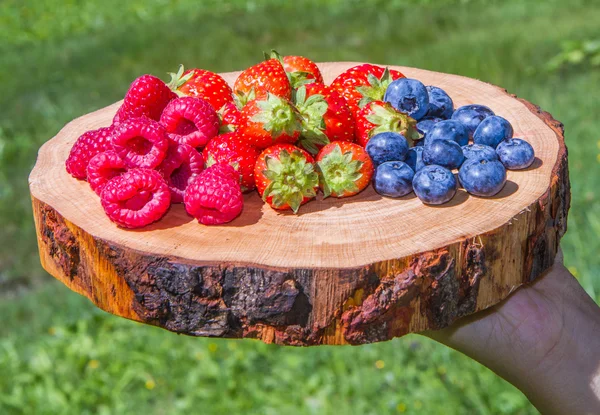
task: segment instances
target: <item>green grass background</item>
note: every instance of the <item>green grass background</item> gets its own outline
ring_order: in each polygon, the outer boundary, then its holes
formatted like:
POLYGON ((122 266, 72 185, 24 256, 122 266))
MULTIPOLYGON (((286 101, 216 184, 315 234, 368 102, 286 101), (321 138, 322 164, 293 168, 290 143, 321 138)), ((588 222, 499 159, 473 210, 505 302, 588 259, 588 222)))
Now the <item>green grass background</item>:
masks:
POLYGON ((567 41, 600 40, 600 6, 597 1, 539 1, 329 0, 261 1, 223 0, 96 0, 5 0, 0 3, 0 249, 0 414, 210 414, 233 413, 266 414, 528 414, 537 413, 520 392, 485 368, 458 353, 415 335, 380 344, 355 347, 282 348, 251 341, 201 339, 183 337, 105 314, 46 275, 39 265, 26 178, 35 160, 37 148, 71 119, 119 100, 132 80, 144 72, 162 76, 182 64, 220 71, 238 70, 259 61, 263 50, 276 49, 285 54, 304 54, 318 61, 351 60, 406 65, 459 74, 498 84, 546 109, 565 124, 573 195, 568 231, 562 243, 566 263, 590 295, 600 302, 600 199, 598 181, 600 170, 599 68, 586 54, 588 49, 572 52, 567 41), (566 63, 558 68, 548 64, 558 55, 566 63))

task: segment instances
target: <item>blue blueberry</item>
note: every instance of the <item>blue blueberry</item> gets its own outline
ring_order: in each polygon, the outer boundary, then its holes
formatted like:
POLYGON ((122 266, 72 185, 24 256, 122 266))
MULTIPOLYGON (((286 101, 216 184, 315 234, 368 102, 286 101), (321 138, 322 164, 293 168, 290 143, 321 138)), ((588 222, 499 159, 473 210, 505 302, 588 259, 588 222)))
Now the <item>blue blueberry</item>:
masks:
POLYGON ((421 168, 426 167, 422 157, 423 155, 424 147, 420 146, 421 147, 414 147, 409 149, 405 162, 412 170, 416 172, 420 170, 421 168))
POLYGON ((413 179, 413 188, 415 193, 422 202, 429 204, 442 204, 452 199, 456 192, 457 187, 457 183, 455 178, 451 171, 441 166, 435 165, 430 165, 424 167, 416 173, 413 179))
POLYGON ((428 116, 421 119, 418 123, 417 121, 416 127, 419 133, 420 133, 425 137, 429 132, 434 125, 441 121, 443 121, 443 119, 438 117, 432 117, 428 116))
POLYGON ((451 140, 456 142, 461 146, 468 145, 469 137, 468 131, 464 125, 458 121, 454 120, 445 120, 439 122, 433 126, 425 138, 425 145, 435 140, 451 140))
POLYGON ((459 179, 462 186, 469 193, 478 196, 489 197, 494 195, 501 191, 506 182, 506 170, 500 161, 496 160, 489 161, 485 160, 470 159, 463 164, 459 171, 459 179))
POLYGON ((454 110, 453 101, 446 92, 442 89, 438 87, 432 86, 427 86, 426 88, 428 93, 429 103, 429 107, 427 115, 429 117, 433 116, 442 118, 447 119, 451 117, 454 110))
POLYGON ((406 157, 409 148, 406 138, 401 134, 393 132, 383 132, 373 136, 368 142, 365 149, 371 158, 375 166, 388 161, 403 161, 406 157))
POLYGON ((412 182, 414 175, 414 171, 405 163, 401 161, 391 161, 380 164, 376 169, 373 181, 373 185, 376 192, 384 196, 393 197, 400 197, 412 192, 412 182))
POLYGON ((493 111, 486 106, 473 104, 463 106, 455 110, 451 118, 460 122, 466 127, 469 133, 470 138, 472 138, 475 131, 479 124, 487 117, 495 115, 493 111))
POLYGON ((435 140, 425 145, 422 155, 423 161, 426 165, 439 165, 449 169, 459 168, 463 162, 465 158, 463 154, 462 149, 455 141, 447 140, 435 140))
POLYGON ((489 116, 480 123, 473 135, 473 141, 477 144, 481 144, 496 148, 501 141, 505 139, 512 138, 513 134, 513 127, 507 120, 499 116, 489 116))
POLYGON ((469 159, 486 160, 490 161, 495 160, 499 160, 495 149, 491 147, 486 145, 476 144, 468 144, 470 145, 463 146, 462 149, 465 159, 469 159))
POLYGON ((515 170, 527 168, 532 164, 535 158, 534 149, 528 142, 518 138, 511 138, 501 142, 496 149, 497 155, 504 166, 508 169, 515 170))
POLYGON ((400 78, 390 83, 384 95, 384 101, 388 102, 399 111, 407 114, 417 121, 424 117, 428 110, 429 104, 429 100, 427 91, 424 85, 418 80, 406 78, 400 78))

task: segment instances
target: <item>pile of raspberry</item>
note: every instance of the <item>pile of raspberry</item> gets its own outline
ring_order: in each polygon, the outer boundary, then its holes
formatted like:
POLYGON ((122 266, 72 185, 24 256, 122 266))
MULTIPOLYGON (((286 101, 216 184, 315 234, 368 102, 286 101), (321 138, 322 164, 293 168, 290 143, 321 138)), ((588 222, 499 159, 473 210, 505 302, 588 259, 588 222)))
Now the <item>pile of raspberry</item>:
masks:
POLYGON ((167 84, 152 75, 144 75, 133 82, 114 118, 111 126, 86 132, 76 140, 66 162, 66 171, 77 179, 86 180, 99 197, 105 212, 112 221, 124 228, 139 228, 160 220, 174 203, 184 203, 187 212, 203 224, 211 225, 229 222, 242 213, 243 203, 241 175, 229 163, 218 160, 208 152, 203 155, 202 151, 211 140, 219 135, 221 120, 215 108, 224 95, 231 96, 231 88, 219 77, 206 83, 206 90, 188 96, 178 91, 176 83, 187 73, 174 78, 175 85, 167 84), (206 157, 212 160, 208 167, 206 157))

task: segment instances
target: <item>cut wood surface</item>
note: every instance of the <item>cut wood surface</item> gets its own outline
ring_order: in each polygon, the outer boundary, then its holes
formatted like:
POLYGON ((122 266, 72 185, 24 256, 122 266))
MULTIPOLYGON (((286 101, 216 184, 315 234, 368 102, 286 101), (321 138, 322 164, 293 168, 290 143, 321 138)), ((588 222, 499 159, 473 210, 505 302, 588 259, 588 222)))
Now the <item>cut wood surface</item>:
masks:
MULTIPOLYGON (((460 190, 450 203, 437 207, 425 206, 412 194, 399 199, 382 198, 371 187, 353 198, 316 200, 302 207, 298 215, 271 210, 255 192, 245 196, 244 212, 235 221, 223 226, 202 226, 186 214, 182 205, 175 205, 161 221, 140 230, 121 230, 105 216, 97 196, 85 182, 74 179, 66 173, 64 163, 75 140, 87 130, 110 125, 118 103, 72 121, 41 148, 29 181, 42 266, 52 275, 108 312, 180 333, 199 336, 246 337, 287 345, 360 344, 381 341, 413 332, 446 327, 456 319, 494 305, 524 283, 532 281, 551 265, 565 230, 570 199, 566 149, 561 124, 534 105, 507 93, 501 88, 469 78, 406 67, 390 67, 427 84, 445 88, 457 106, 473 103, 485 104, 512 123, 516 137, 523 137, 533 145, 537 158, 532 167, 524 171, 509 171, 507 186, 495 198, 476 198, 460 190)), ((326 84, 355 63, 320 63, 326 84)), ((232 85, 237 73, 226 73, 225 77, 232 85)))

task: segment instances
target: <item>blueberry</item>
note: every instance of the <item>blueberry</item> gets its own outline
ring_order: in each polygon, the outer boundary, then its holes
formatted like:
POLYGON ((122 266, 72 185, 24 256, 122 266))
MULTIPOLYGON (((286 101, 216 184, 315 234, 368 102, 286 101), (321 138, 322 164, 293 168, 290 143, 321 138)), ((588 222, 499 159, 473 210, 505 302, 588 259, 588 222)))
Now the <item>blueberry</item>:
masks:
POLYGON ((476 144, 470 144, 462 147, 463 154, 465 157, 465 159, 469 159, 486 160, 490 161, 495 160, 499 160, 495 149, 486 145, 476 144))
POLYGON ((380 164, 376 169, 373 181, 374 188, 380 195, 391 197, 400 197, 412 192, 412 183, 414 172, 406 163, 399 161, 391 161, 380 164))
POLYGON ((461 146, 468 145, 469 137, 468 131, 464 125, 458 121, 454 120, 444 120, 434 125, 426 136, 425 139, 425 145, 435 140, 451 140, 456 142, 461 146))
POLYGON ((416 172, 420 170, 421 168, 425 167, 425 163, 424 163, 422 158, 424 149, 421 145, 420 147, 414 147, 409 149, 405 162, 412 170, 416 172))
POLYGON ((457 190, 457 183, 455 178, 451 171, 439 165, 430 165, 424 167, 416 173, 413 179, 413 188, 415 193, 422 202, 429 204, 442 204, 452 199, 457 190))
POLYGON ((513 127, 507 120, 499 116, 489 116, 480 123, 473 135, 473 141, 477 144, 481 144, 496 148, 501 141, 505 139, 512 138, 513 132, 513 127))
POLYGON ((442 89, 438 87, 432 86, 427 86, 426 88, 428 93, 429 103, 429 107, 427 115, 429 117, 433 116, 442 118, 447 119, 451 117, 454 109, 452 100, 446 92, 442 89))
POLYGON ((459 168, 464 160, 462 149, 456 142, 449 140, 435 140, 425 145, 422 157, 423 161, 426 165, 439 165, 449 169, 459 168))
POLYGON ((416 127, 419 133, 421 133, 425 138, 429 132, 434 125, 443 120, 442 118, 428 116, 423 118, 418 122, 417 121, 416 127))
POLYGON ((511 138, 513 139, 508 139, 501 142, 496 149, 497 155, 504 166, 508 169, 515 170, 527 168, 533 163, 535 156, 533 147, 528 142, 518 138, 511 138))
POLYGON ((403 161, 406 157, 409 148, 407 141, 403 135, 393 132, 383 132, 373 136, 368 142, 366 146, 366 150, 373 162, 375 166, 388 161, 403 161))
POLYGON ((476 129, 481 122, 487 117, 495 115, 493 111, 486 106, 473 104, 463 106, 454 111, 451 118, 460 122, 466 127, 469 133, 471 139, 476 129))
POLYGON ((504 186, 506 182, 506 170, 500 161, 496 160, 489 161, 485 160, 470 159, 463 164, 459 171, 459 179, 462 186, 469 193, 478 196, 490 197, 498 193, 504 186))
POLYGON ((399 111, 407 114, 417 121, 424 117, 428 110, 429 104, 429 100, 427 91, 424 85, 418 80, 406 78, 400 78, 390 83, 384 95, 384 101, 388 102, 399 111))

